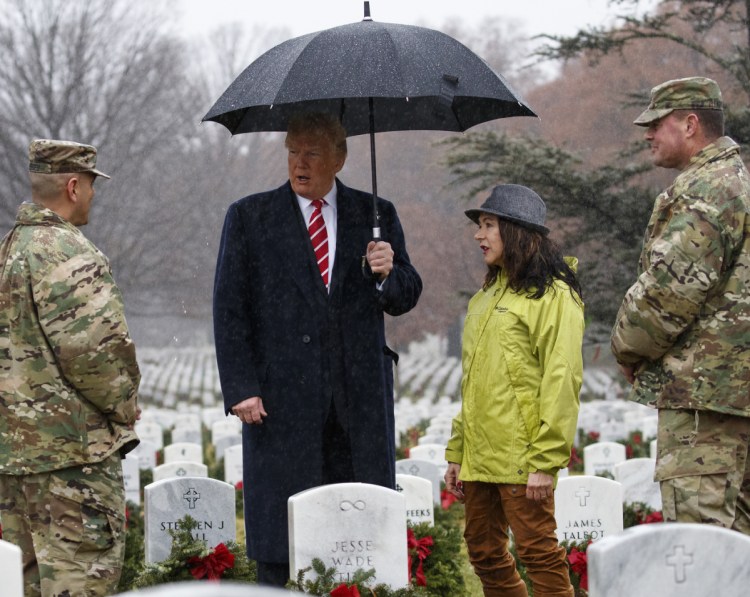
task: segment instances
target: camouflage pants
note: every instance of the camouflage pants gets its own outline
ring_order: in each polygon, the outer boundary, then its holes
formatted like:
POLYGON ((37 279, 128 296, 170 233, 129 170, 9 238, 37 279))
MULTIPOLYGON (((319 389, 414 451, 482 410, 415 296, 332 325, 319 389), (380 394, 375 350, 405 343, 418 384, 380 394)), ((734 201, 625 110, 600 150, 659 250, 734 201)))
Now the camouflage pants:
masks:
POLYGON ((750 460, 748 456, 750 441, 750 418, 728 415, 707 411, 659 409, 658 420, 656 480, 660 481, 664 521, 708 523, 750 534, 750 460))
POLYGON ((102 462, 44 473, 21 476, 0 475, 0 509, 4 539, 19 546, 23 553, 25 597, 99 597, 114 594, 124 561, 125 503, 121 461, 117 453, 102 462))

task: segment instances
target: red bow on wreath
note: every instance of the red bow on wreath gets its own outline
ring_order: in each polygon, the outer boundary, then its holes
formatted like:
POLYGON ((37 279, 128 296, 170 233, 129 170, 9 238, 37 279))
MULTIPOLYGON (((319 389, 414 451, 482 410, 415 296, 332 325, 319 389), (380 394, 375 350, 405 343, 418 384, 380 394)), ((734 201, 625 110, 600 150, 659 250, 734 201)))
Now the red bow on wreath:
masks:
POLYGON ((573 572, 579 575, 580 580, 579 585, 581 589, 588 590, 587 554, 586 551, 580 551, 575 547, 573 547, 568 555, 568 561, 573 572))
POLYGON ((352 585, 349 587, 344 583, 343 583, 329 593, 331 597, 360 597, 360 594, 356 585, 352 585))
POLYGON ((196 579, 208 578, 210 580, 216 580, 220 579, 224 571, 234 566, 235 557, 222 542, 215 547, 213 551, 204 557, 196 556, 189 558, 187 564, 190 570, 191 575, 196 579))
POLYGON ((421 539, 417 539, 412 529, 410 527, 407 531, 407 545, 409 552, 408 560, 409 574, 409 581, 411 582, 412 559, 413 551, 416 551, 416 555, 419 561, 416 573, 417 586, 427 586, 426 580, 423 569, 423 563, 426 558, 431 552, 430 547, 434 545, 434 541, 432 536, 426 536, 421 539))

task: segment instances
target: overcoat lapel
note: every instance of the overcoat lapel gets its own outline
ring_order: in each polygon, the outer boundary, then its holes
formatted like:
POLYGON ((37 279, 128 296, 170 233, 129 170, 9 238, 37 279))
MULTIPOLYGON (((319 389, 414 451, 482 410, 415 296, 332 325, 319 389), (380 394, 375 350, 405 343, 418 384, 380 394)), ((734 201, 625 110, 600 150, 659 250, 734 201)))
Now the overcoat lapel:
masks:
POLYGON ((340 290, 343 286, 346 276, 351 274, 352 267, 359 271, 362 257, 365 253, 367 244, 365 239, 357 232, 363 230, 364 215, 357 200, 350 195, 348 188, 337 180, 337 210, 338 214, 337 231, 337 244, 333 275, 331 283, 331 301, 337 301, 342 299, 340 290))
POLYGON ((288 182, 281 190, 282 197, 278 198, 283 208, 279 210, 280 225, 277 229, 288 231, 290 237, 286 239, 279 239, 278 244, 280 251, 283 242, 285 252, 280 260, 280 267, 282 271, 288 271, 292 279, 306 299, 315 308, 325 304, 327 292, 318 268, 315 256, 304 219, 295 195, 288 182))

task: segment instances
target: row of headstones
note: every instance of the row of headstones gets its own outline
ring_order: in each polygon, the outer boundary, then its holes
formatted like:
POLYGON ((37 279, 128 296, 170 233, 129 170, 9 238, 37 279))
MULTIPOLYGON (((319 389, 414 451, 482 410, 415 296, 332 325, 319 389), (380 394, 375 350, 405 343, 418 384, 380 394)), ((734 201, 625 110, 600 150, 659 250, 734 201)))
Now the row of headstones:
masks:
MULTIPOLYGON (((578 428, 586 434, 596 432, 600 441, 616 441, 638 430, 644 438, 656 436, 657 424, 657 415, 654 410, 634 402, 623 400, 596 400, 581 403, 578 419, 578 428)), ((419 443, 447 443, 451 435, 451 421, 460 408, 459 403, 451 402, 449 397, 443 395, 436 403, 424 398, 413 402, 403 399, 397 402, 395 410, 397 432, 402 433, 424 420, 429 421, 425 434, 418 439, 419 443)))
MULTIPOLYGON (((614 478, 622 486, 621 497, 624 504, 640 502, 644 503, 654 510, 661 510, 662 506, 659 484, 654 480, 655 458, 639 458, 625 459, 623 444, 616 445, 623 448, 623 458, 619 460, 607 459, 606 466, 594 467, 595 472, 585 472, 588 476, 599 475, 606 471, 610 472, 614 478)), ((435 501, 439 502, 441 485, 447 465, 444 447, 438 444, 417 446, 411 449, 410 458, 396 461, 396 472, 425 478, 431 482, 435 501)), ((559 475, 560 480, 568 477, 567 469, 563 469, 559 475)), ((592 453, 591 462, 601 462, 594 459, 598 446, 592 453)))
MULTIPOLYGON (((142 374, 141 393, 148 400, 168 407, 179 408, 186 397, 199 398, 204 406, 214 405, 221 400, 221 391, 213 346, 199 348, 164 350, 141 349, 140 354, 142 374)), ((429 349, 411 348, 402 355, 397 374, 397 391, 400 396, 421 396, 433 401, 438 397, 438 392, 458 397, 462 373, 460 360, 447 354, 447 344, 444 339, 435 342, 429 349)), ((582 395, 610 399, 622 396, 622 389, 616 381, 617 373, 612 368, 588 366, 584 369, 582 395)))
MULTIPOLYGON (((671 523, 647 525, 623 531, 622 512, 612 505, 621 504, 620 483, 599 477, 579 476, 561 479, 556 490, 556 515, 559 541, 594 541, 588 550, 589 593, 591 597, 657 596, 703 597, 710 594, 745 595, 750 578, 750 569, 746 565, 750 552, 750 538, 736 532, 710 526, 671 523)), ((291 497, 289 501, 290 577, 317 558, 337 570, 337 581, 348 582, 357 569, 375 568, 375 580, 397 588, 408 584, 406 536, 406 498, 402 493, 367 484, 347 483, 313 488, 291 497)), ((146 560, 155 562, 168 556, 170 541, 166 530, 177 526, 178 521, 187 513, 199 523, 194 535, 211 546, 234 539, 234 487, 221 481, 201 478, 178 478, 156 482, 146 487, 146 560)), ((20 590, 5 592, 15 582, 20 583, 20 554, 17 548, 0 543, 0 573, 4 579, 4 595, 14 597, 22 595, 20 590)))
MULTIPOLYGON (((177 477, 154 482, 144 488, 145 535, 144 540, 146 562, 160 562, 169 556, 171 545, 170 530, 176 530, 179 522, 185 515, 189 515, 199 523, 193 535, 211 545, 235 539, 236 532, 235 495, 236 489, 232 485, 222 481, 203 477, 177 477)), ((424 522, 434 524, 434 506, 431 485, 426 479, 398 474, 397 479, 397 492, 391 492, 399 496, 399 510, 394 510, 390 504, 388 509, 392 517, 401 518, 413 524, 424 522)), ((360 511, 361 502, 353 499, 350 504, 342 505, 360 511)), ((339 556, 356 549, 342 544, 339 556)), ((309 540, 314 543, 316 535, 310 535, 309 540)), ((378 500, 371 501, 371 515, 373 506, 378 500)), ((299 519, 304 525, 305 515, 299 519)), ((362 560, 356 560, 356 564, 363 564, 362 560)), ((347 485, 364 486, 356 483, 347 485)), ((351 572, 363 565, 357 565, 351 572)), ((373 519, 372 524, 377 524, 377 520, 373 519)), ((292 514, 290 505, 290 519, 292 514)))
MULTIPOLYGON (((746 564, 750 556, 750 538, 737 532, 708 525, 673 523, 635 527, 592 544, 588 550, 589 597, 703 597, 716 594, 737 597, 747 595, 747 588, 750 584, 750 568, 746 564)), ((151 597, 271 597, 296 593, 263 587, 222 583, 204 583, 185 582, 155 587, 147 591, 151 597)), ((346 558, 360 558, 382 569, 386 565, 397 565, 380 556, 386 550, 373 539, 331 539, 329 533, 323 546, 329 552, 326 559, 329 563, 336 559, 336 552, 341 553, 342 546, 358 550, 347 553, 346 558)), ((3 579, 3 597, 23 597, 21 549, 0 539, 0 574, 3 579)), ((348 495, 337 504, 340 510, 352 503, 348 495)), ((142 592, 127 592, 120 597, 138 597, 142 592)), ((387 531, 398 537, 401 529, 394 526, 387 531)), ((368 528, 348 536, 365 537, 368 528)), ((307 531, 301 523, 295 530, 299 532, 307 531)), ((349 511, 356 514, 357 510, 352 506, 349 511)), ((296 565, 301 565, 304 561, 301 557, 296 565)))
MULTIPOLYGON (((387 550, 400 551, 405 538, 406 523, 434 522, 434 496, 427 480, 400 473, 397 477, 398 491, 394 492, 380 487, 355 483, 319 487, 298 494, 289 499, 291 551, 300 550, 292 559, 292 572, 310 564, 313 557, 319 557, 345 575, 352 573, 357 569, 375 567, 375 561, 390 561, 390 555, 374 553, 380 545, 388 545, 387 550), (395 526, 404 529, 400 534, 381 536, 383 529, 391 529, 395 526), (394 536, 400 541, 393 545, 394 536)), ((178 521, 188 514, 199 523, 193 535, 211 545, 236 539, 235 490, 232 485, 215 479, 189 477, 166 479, 145 486, 145 554, 147 562, 157 562, 169 557, 172 537, 167 532, 178 528, 178 521)), ((559 542, 597 540, 623 531, 622 485, 618 482, 594 476, 579 476, 560 479, 555 494, 555 514, 559 542)), ((388 567, 384 582, 393 584, 399 576, 388 567)))
MULTIPOLYGON (((611 441, 600 441, 586 446, 583 451, 584 474, 589 475, 609 474, 623 484, 625 503, 642 502, 657 510, 661 510, 661 497, 658 484, 653 479, 654 475, 656 451, 656 439, 650 441, 650 457, 627 459, 626 446, 622 443, 611 441)), ((431 418, 424 434, 418 440, 418 445, 409 449, 409 462, 400 461, 397 465, 399 471, 422 476, 431 480, 439 493, 439 483, 446 469, 445 448, 450 437, 452 426, 452 417, 447 411, 431 418), (425 463, 434 463, 438 470, 434 471, 430 465, 425 463)), ((656 420, 649 409, 638 404, 627 402, 618 402, 604 407, 597 405, 587 407, 586 413, 596 412, 619 413, 614 419, 620 426, 620 436, 622 436, 623 424, 628 423, 641 431, 644 437, 653 437, 656 433, 656 420)), ((566 476, 568 471, 564 469, 559 476, 566 476)), ((584 413, 584 418, 592 416, 584 413)), ((583 403, 589 405, 595 403, 583 403)))
MULTIPOLYGON (((410 396, 434 397, 438 391, 456 397, 460 392, 460 385, 463 373, 461 363, 458 358, 445 355, 422 355, 413 357, 405 357, 400 361, 398 371, 398 391, 403 396, 410 396)), ((583 373, 581 393, 584 396, 596 397, 611 401, 621 397, 624 392, 618 381, 619 375, 615 367, 607 367, 585 366, 583 373)))
MULTIPOLYGON (((418 426, 423 421, 436 421, 444 423, 451 420, 460 411, 460 404, 447 395, 436 397, 431 394, 426 394, 421 399, 402 398, 396 401, 394 407, 397 441, 400 434, 406 432, 411 428, 418 426)), ((450 429, 447 436, 450 437, 450 429)))
MULTIPOLYGON (((155 454, 163 445, 163 427, 156 417, 145 416, 136 426, 143 445, 125 463, 125 475, 129 499, 137 503, 140 489, 138 471, 132 459, 138 457, 138 468, 152 468, 155 481, 174 476, 208 476, 207 467, 203 464, 202 425, 211 424, 211 436, 218 460, 224 459, 224 479, 233 485, 242 479, 241 427, 235 417, 226 418, 222 409, 214 409, 201 417, 195 413, 176 413, 171 421, 173 438, 193 440, 177 442, 164 447, 164 464, 156 467, 155 454)), ((615 442, 598 442, 584 448, 584 473, 589 475, 610 474, 625 486, 625 500, 645 502, 654 509, 661 509, 659 487, 653 480, 655 445, 655 440, 651 443, 652 459, 626 459, 626 446, 615 442)), ((440 441, 450 434, 452 416, 447 412, 432 419, 420 444, 411 448, 409 459, 397 462, 398 472, 425 477, 432 483, 435 502, 439 501, 440 485, 446 467, 444 443, 440 441), (435 439, 436 443, 423 443, 425 439, 435 439)))
POLYGON ((206 406, 214 405, 220 400, 221 393, 214 347, 184 349, 139 349, 139 360, 142 376, 139 393, 144 400, 172 408, 179 407, 186 396, 200 399, 201 403, 206 406))
MULTIPOLYGON (((358 568, 376 568, 376 580, 399 588, 406 583, 405 529, 410 510, 419 511, 420 518, 430 511, 428 484, 424 480, 398 475, 399 493, 379 487, 353 483, 315 488, 292 497, 289 502, 291 553, 290 575, 309 565, 316 556, 339 571, 341 582, 351 581, 351 574, 358 568), (421 493, 421 505, 410 505, 408 493, 421 493)), ((682 589, 680 595, 705 594, 692 592, 710 568, 707 563, 714 551, 702 550, 706 540, 724 557, 715 569, 725 571, 719 594, 735 595, 731 588, 748 580, 743 558, 750 556, 750 551, 727 550, 726 543, 741 535, 730 531, 717 535, 718 529, 696 525, 690 532, 702 536, 700 541, 688 542, 685 535, 644 539, 646 531, 636 533, 644 541, 610 542, 601 548, 589 551, 591 595, 596 595, 596 572, 618 579, 617 569, 627 565, 631 577, 619 586, 624 592, 613 592, 610 584, 606 595, 640 594, 668 595, 672 593, 635 591, 632 583, 648 577, 654 590, 664 591, 674 586, 682 589), (594 563, 596 553, 601 553, 602 562, 609 560, 614 569, 600 562, 598 569, 594 563), (642 561, 643 567, 633 565, 635 560, 642 561), (632 577, 632 570, 638 570, 637 580, 632 577)), ((176 528, 180 519, 187 513, 199 523, 194 536, 212 546, 235 538, 235 489, 229 483, 207 478, 174 478, 152 483, 145 488, 146 502, 145 510, 146 524, 145 549, 147 561, 156 562, 167 557, 171 546, 168 530, 176 528)), ((601 541, 623 534, 622 486, 619 482, 594 476, 583 475, 560 479, 555 494, 555 514, 559 541, 601 541)), ((20 571, 20 556, 17 548, 5 561, 17 562, 20 571)), ((657 525, 668 528, 675 525, 657 525)))
POLYGON ((586 434, 596 432, 600 441, 616 441, 637 431, 644 437, 655 437, 657 428, 657 415, 656 411, 642 404, 626 400, 595 400, 581 402, 578 418, 578 428, 586 434))
MULTIPOLYGON (((616 441, 624 437, 628 437, 632 432, 639 431, 643 437, 656 437, 657 415, 652 409, 634 402, 619 400, 613 401, 598 400, 581 403, 577 427, 585 433, 596 432, 600 441, 616 441)), ((434 403, 425 398, 413 402, 403 399, 397 402, 395 410, 397 432, 402 433, 424 420, 429 421, 425 434, 419 438, 418 443, 447 443, 451 435, 451 422, 460 407, 456 402, 451 402, 449 397, 443 396, 434 403)))
POLYGON ((198 413, 169 413, 165 411, 146 411, 135 427, 142 443, 123 460, 123 470, 127 499, 140 505, 140 470, 147 469, 153 471, 153 480, 157 481, 173 477, 208 477, 208 466, 204 464, 203 427, 210 427, 210 439, 217 461, 224 461, 224 480, 233 485, 242 480, 242 445, 241 425, 235 417, 226 417, 222 408, 204 410, 202 418, 198 413), (165 424, 171 430, 172 444, 164 445, 165 424), (157 453, 163 449, 164 464, 157 465, 157 453))
POLYGON ((745 565, 750 553, 750 538, 737 532, 708 525, 670 523, 641 525, 623 531, 622 492, 622 485, 616 481, 595 476, 583 475, 560 479, 555 492, 555 514, 558 540, 578 543, 591 541, 592 545, 587 549, 589 588, 589 597, 629 597, 633 595, 660 597, 701 597, 712 594, 739 596, 746 595, 750 581, 750 569, 745 565))

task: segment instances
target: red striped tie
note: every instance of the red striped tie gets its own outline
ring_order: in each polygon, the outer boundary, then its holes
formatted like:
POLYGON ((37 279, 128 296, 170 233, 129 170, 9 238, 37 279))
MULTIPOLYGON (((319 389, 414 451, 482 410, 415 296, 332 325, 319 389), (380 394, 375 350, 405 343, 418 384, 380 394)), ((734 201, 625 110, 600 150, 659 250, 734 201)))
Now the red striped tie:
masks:
POLYGON ((328 245, 328 235, 322 213, 322 207, 325 201, 321 199, 311 201, 314 209, 309 222, 308 228, 317 262, 324 283, 328 288, 329 274, 328 245))

